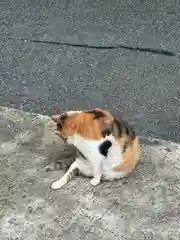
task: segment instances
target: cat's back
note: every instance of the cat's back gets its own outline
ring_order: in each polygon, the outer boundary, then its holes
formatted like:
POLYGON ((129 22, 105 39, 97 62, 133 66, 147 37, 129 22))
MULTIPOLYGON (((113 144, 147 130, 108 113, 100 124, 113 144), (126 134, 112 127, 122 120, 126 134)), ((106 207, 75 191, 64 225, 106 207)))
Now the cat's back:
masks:
POLYGON ((124 146, 124 150, 122 155, 123 163, 120 165, 112 169, 115 171, 127 171, 131 172, 136 166, 140 159, 140 144, 139 137, 136 135, 134 139, 128 143, 128 142, 124 145, 124 141, 123 137, 119 138, 117 138, 117 141, 120 147, 122 147, 124 146))

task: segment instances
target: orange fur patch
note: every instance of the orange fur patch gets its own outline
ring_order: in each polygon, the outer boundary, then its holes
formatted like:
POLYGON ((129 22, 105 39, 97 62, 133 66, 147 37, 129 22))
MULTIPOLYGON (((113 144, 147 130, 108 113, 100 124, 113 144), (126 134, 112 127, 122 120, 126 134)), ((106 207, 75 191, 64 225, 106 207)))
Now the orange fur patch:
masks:
MULTIPOLYGON (((124 162, 120 165, 112 169, 115 171, 121 172, 122 171, 132 171, 136 166, 139 161, 140 157, 140 148, 139 137, 138 139, 137 135, 132 143, 133 144, 128 145, 128 146, 123 154, 123 160, 124 162)), ((121 139, 117 139, 118 143, 122 146, 123 145, 121 145, 124 139, 123 138, 121 139)))
POLYGON ((92 115, 87 113, 86 113, 83 112, 76 115, 71 117, 71 116, 67 118, 64 122, 64 124, 62 130, 63 136, 68 137, 68 136, 72 136, 73 134, 77 134, 87 139, 92 140, 97 139, 95 140, 100 140, 102 137, 101 131, 98 120, 94 119, 92 115))

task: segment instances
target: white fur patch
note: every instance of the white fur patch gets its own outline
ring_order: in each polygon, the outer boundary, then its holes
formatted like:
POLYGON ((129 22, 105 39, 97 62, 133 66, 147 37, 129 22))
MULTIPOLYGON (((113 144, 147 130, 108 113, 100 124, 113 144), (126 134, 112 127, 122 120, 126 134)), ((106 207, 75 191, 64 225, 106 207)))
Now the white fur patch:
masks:
POLYGON ((68 111, 66 112, 68 116, 73 116, 75 114, 83 112, 81 111, 68 111))

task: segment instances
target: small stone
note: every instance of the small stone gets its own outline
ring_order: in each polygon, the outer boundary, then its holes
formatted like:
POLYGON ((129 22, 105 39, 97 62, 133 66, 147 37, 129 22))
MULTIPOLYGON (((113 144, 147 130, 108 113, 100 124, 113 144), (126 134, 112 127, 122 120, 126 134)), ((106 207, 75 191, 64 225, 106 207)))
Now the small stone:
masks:
POLYGON ((173 151, 169 148, 164 149, 168 152, 172 152, 173 151))
POLYGON ((47 172, 51 171, 51 167, 49 165, 45 167, 45 171, 47 172))
POLYGON ((154 140, 153 141, 154 144, 159 144, 159 140, 156 139, 154 140))
POLYGON ((55 217, 54 221, 57 222, 59 222, 59 217, 55 217))
POLYGON ((22 198, 26 198, 26 194, 22 194, 22 198))
POLYGON ((29 212, 31 213, 33 210, 33 208, 32 207, 28 207, 29 212))
POLYGON ((155 124, 159 124, 160 122, 159 118, 158 120, 157 118, 155 121, 155 124))

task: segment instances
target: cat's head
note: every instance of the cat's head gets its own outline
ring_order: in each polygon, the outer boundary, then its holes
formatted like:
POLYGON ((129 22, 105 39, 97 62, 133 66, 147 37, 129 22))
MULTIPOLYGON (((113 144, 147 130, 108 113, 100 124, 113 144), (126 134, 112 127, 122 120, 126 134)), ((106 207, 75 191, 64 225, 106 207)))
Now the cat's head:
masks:
POLYGON ((111 125, 113 121, 113 117, 108 111, 98 108, 87 111, 68 111, 58 115, 53 115, 52 118, 56 123, 57 125, 57 129, 55 133, 61 137, 65 139, 76 134, 80 135, 89 139, 101 139, 104 134, 102 133, 110 134, 111 125))

